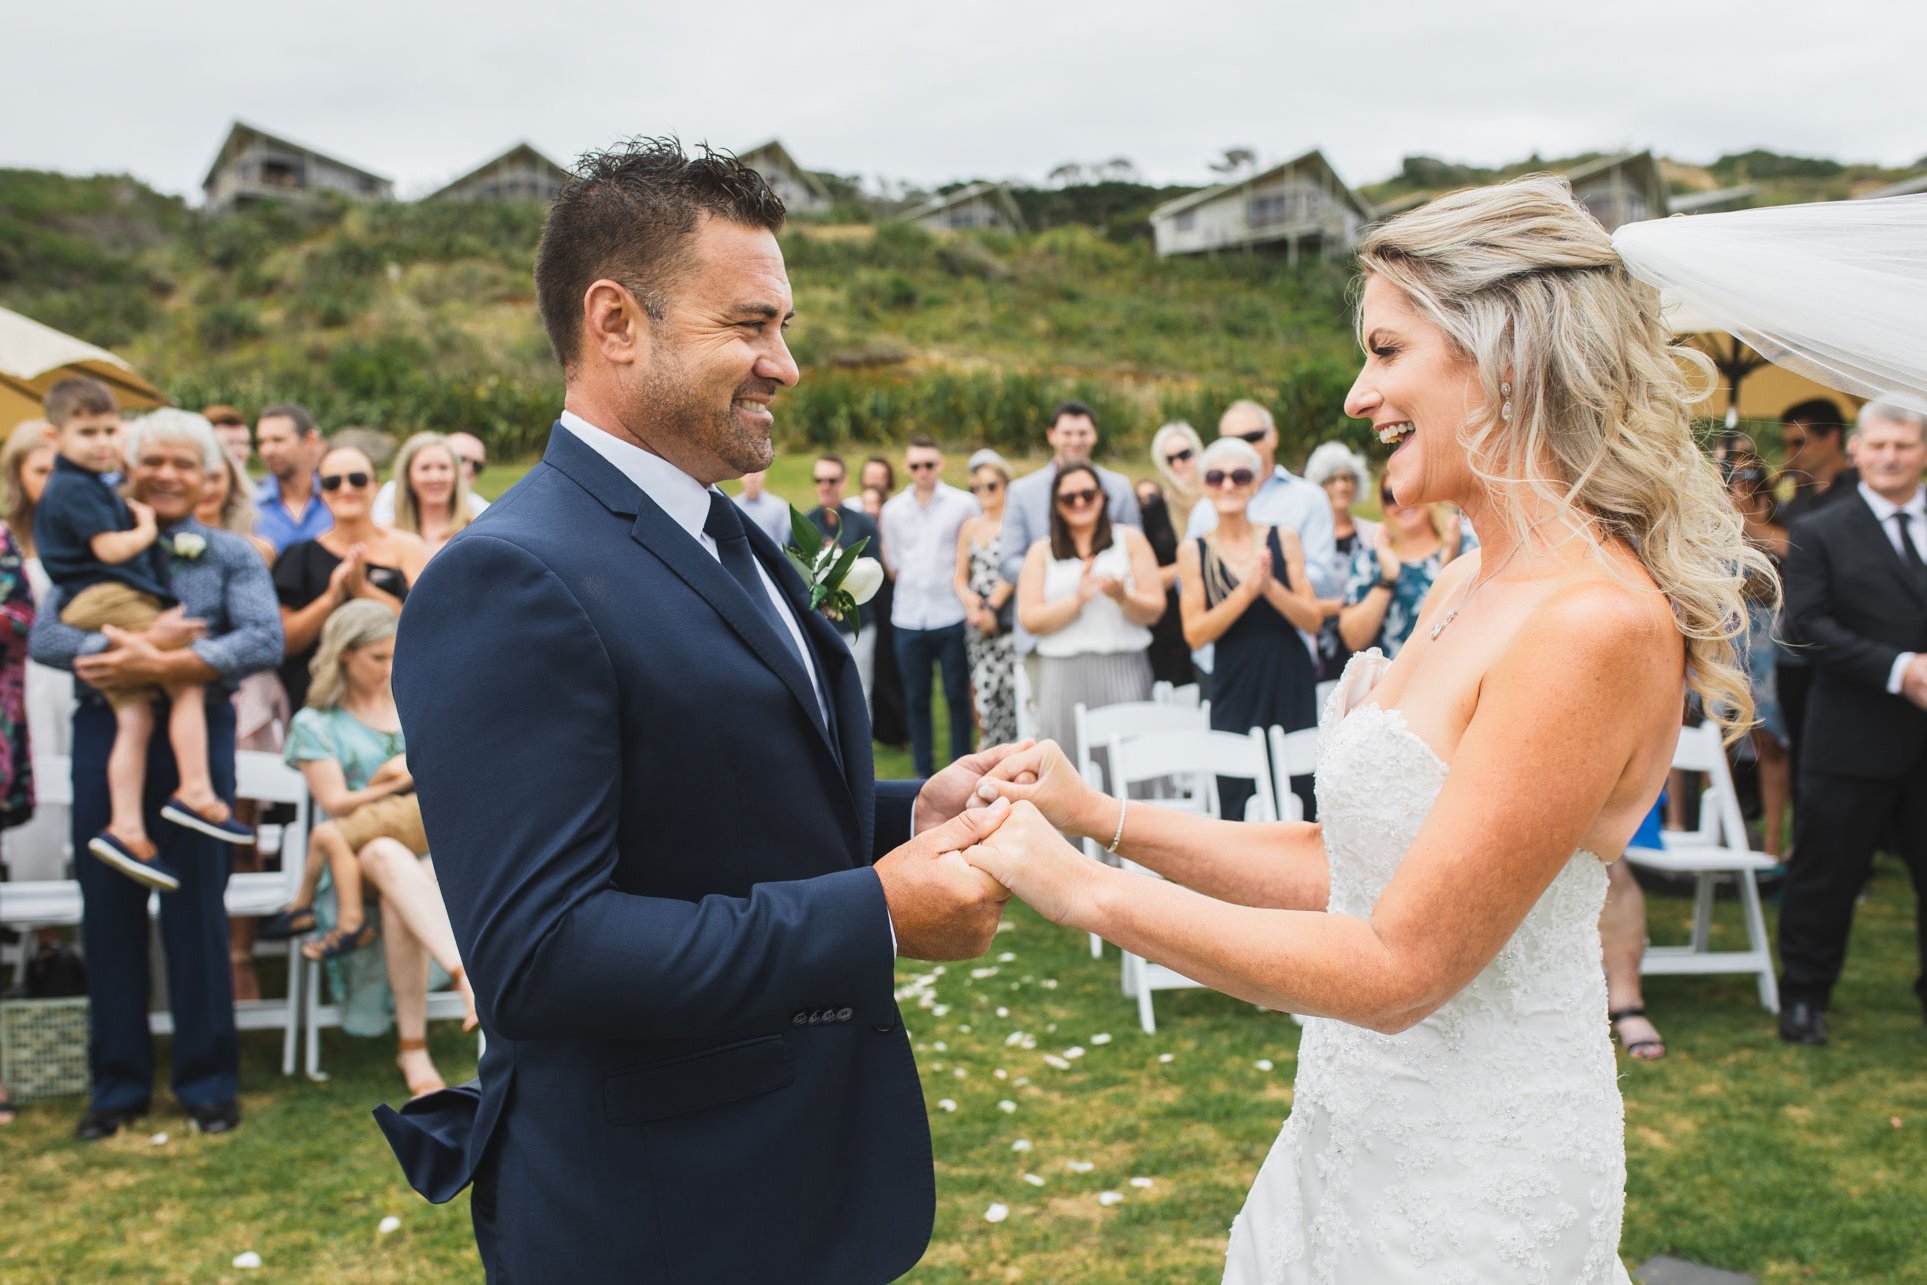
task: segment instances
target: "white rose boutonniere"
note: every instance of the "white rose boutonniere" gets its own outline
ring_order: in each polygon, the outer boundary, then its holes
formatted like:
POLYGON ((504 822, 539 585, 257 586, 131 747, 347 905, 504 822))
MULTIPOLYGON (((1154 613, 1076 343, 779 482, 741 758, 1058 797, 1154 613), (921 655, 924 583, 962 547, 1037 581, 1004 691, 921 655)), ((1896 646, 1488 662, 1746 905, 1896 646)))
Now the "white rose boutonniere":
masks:
POLYGON ((170 537, 168 544, 172 554, 175 558, 188 561, 198 560, 205 552, 208 546, 207 539, 196 532, 181 532, 170 537))
POLYGON ((856 620, 857 608, 874 596, 882 581, 883 571, 877 560, 858 556, 869 541, 867 536, 847 548, 840 548, 834 541, 826 540, 807 517, 791 505, 792 544, 784 551, 810 591, 809 606, 832 620, 850 619, 854 636, 859 627, 856 620))

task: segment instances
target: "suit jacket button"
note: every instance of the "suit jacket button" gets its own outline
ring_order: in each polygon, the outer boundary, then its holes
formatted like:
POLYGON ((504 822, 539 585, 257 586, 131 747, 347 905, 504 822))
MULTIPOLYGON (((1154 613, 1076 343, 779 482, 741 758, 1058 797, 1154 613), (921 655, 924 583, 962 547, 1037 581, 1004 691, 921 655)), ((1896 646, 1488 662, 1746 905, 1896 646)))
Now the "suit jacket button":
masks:
POLYGON ((854 1017, 854 1009, 850 1007, 844 1007, 837 1010, 836 1019, 839 1022, 848 1022, 854 1017))
POLYGON ((809 1016, 805 1011, 798 1011, 793 1016, 792 1021, 794 1026, 802 1026, 808 1024, 809 1016))
POLYGON ((824 1019, 824 1013, 820 1010, 809 1012, 808 1019, 808 1024, 815 1025, 821 1024, 824 1019))
POLYGON ((892 1032, 895 1028, 894 1024, 876 1024, 871 1027, 875 1033, 882 1034, 887 1034, 892 1032))

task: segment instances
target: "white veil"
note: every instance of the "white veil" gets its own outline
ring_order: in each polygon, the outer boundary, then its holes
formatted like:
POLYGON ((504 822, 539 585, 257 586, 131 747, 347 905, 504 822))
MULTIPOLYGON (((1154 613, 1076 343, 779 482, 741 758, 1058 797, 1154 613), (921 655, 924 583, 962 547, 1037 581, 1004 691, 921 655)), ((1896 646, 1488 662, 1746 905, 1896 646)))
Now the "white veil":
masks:
POLYGON ((1661 291, 1669 319, 1678 331, 1723 330, 1738 337, 1767 359, 1828 386, 1866 398, 1901 389, 1927 398, 1927 194, 1864 200, 1774 207, 1629 223, 1613 233, 1613 244, 1633 275, 1661 291))

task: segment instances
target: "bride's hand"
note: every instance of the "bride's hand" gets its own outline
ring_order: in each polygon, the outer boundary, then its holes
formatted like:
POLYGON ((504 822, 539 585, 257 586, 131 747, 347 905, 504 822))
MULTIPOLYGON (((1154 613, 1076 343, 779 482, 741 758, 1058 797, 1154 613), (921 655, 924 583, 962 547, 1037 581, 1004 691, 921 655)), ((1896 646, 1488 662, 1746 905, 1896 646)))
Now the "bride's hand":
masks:
POLYGON ((1106 868, 1090 860, 1068 842, 1036 807, 1026 801, 1015 804, 994 834, 962 852, 962 857, 1054 923, 1087 926, 1091 923, 1092 885, 1106 868))
POLYGON ((1066 832, 1082 835, 1095 833, 1086 827, 1094 814, 1102 810, 1104 796, 1083 782, 1076 768, 1054 741, 1045 740, 1006 756, 984 775, 978 787, 978 798, 987 802, 1001 797, 1033 804, 1050 824, 1066 832))

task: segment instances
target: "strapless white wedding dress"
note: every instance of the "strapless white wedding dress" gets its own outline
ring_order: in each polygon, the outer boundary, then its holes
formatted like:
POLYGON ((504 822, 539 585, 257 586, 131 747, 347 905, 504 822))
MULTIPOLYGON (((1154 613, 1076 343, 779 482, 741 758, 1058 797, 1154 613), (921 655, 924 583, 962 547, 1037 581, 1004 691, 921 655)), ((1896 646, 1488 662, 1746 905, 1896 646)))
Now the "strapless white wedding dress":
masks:
MULTIPOLYGON (((1231 1231, 1225 1285, 1492 1285, 1621 1285, 1629 1280, 1618 1257, 1624 1186, 1623 1110, 1608 1029, 1598 923, 1607 881, 1603 862, 1583 850, 1570 859, 1492 963, 1439 1010, 1403 1034, 1385 1035, 1334 1020, 1307 1018, 1299 1053, 1293 1107, 1231 1231)), ((1316 791, 1331 873, 1330 913, 1367 917, 1419 831, 1447 775, 1447 768, 1396 713, 1363 702, 1386 663, 1374 650, 1354 658, 1322 714, 1316 791)))

